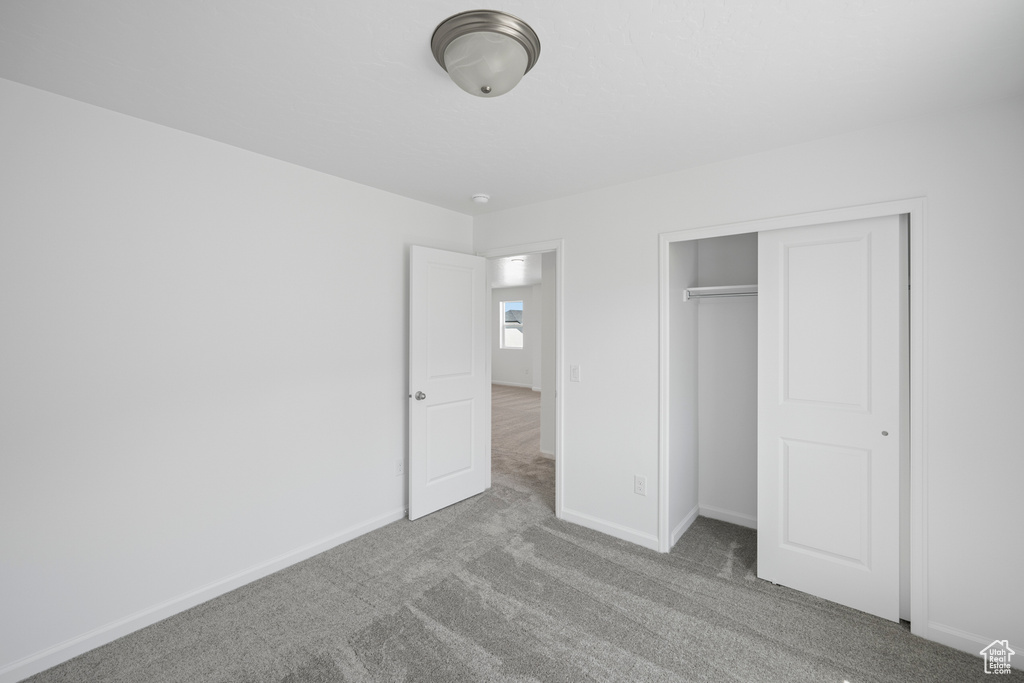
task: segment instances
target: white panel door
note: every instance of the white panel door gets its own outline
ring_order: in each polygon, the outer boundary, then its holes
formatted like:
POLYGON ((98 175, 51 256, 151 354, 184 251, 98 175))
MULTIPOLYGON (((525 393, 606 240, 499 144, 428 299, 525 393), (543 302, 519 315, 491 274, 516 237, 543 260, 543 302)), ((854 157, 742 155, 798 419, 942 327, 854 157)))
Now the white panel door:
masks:
POLYGON ((481 492, 490 486, 490 383, 486 372, 485 281, 485 258, 413 245, 411 249, 410 284, 409 519, 415 519, 481 492))
POLYGON ((758 577, 892 620, 899 619, 900 439, 900 312, 899 217, 895 216, 759 233, 758 373, 758 577))

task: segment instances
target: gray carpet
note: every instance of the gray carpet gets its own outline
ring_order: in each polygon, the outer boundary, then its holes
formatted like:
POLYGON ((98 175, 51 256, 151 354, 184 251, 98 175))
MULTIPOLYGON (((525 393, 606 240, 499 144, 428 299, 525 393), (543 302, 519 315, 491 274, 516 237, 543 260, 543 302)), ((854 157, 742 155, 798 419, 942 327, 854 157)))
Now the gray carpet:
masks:
POLYGON ((533 492, 539 502, 544 503, 552 515, 555 510, 555 461, 539 451, 540 437, 540 394, 527 388, 492 385, 492 480, 533 492))
MULTIPOLYGON (((30 679, 36 683, 64 681, 121 681, 135 683, 192 681, 318 683, 349 681, 818 681, 841 682, 986 680, 980 659, 912 636, 904 627, 755 579, 755 531, 700 518, 670 554, 662 555, 553 518, 553 487, 539 475, 545 466, 553 477, 553 463, 522 444, 503 451, 496 443, 492 490, 414 522, 400 521, 81 656, 30 679), (535 472, 519 477, 515 461, 525 461, 535 472)), ((1024 680, 1017 671, 1009 680, 1024 680)))

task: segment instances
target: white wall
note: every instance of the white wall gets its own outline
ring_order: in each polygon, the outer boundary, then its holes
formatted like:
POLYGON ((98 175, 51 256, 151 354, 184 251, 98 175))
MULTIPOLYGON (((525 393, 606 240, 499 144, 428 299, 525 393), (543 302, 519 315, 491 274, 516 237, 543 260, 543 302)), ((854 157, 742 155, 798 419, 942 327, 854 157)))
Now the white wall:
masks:
POLYGON ((672 531, 670 543, 674 544, 696 518, 699 504, 698 399, 698 304, 684 300, 684 290, 698 285, 698 250, 696 241, 671 243, 669 247, 670 300, 669 417, 669 527, 672 531))
MULTIPOLYGON (((702 515, 756 528, 757 500, 757 297, 738 298, 703 298, 689 304, 697 309, 698 401, 699 502, 702 515)), ((752 233, 696 241, 698 286, 714 286, 757 284, 757 234, 752 233)))
POLYGON ((541 322, 540 299, 533 286, 492 288, 492 315, 495 332, 492 336, 492 358, 491 379, 494 383, 533 388, 540 379, 539 362, 541 322), (501 301, 523 301, 523 349, 500 349, 501 301))
POLYGON ((556 415, 555 392, 555 368, 557 360, 557 331, 556 316, 557 300, 556 293, 557 271, 557 257, 555 252, 542 253, 542 281, 540 285, 540 298, 542 311, 541 368, 541 377, 540 381, 541 395, 540 450, 543 454, 555 457, 555 419, 556 415))
POLYGON ((530 346, 531 378, 531 389, 540 393, 543 380, 543 361, 545 330, 547 315, 544 306, 544 297, 541 283, 531 286, 531 298, 534 310, 532 330, 534 338, 530 346))
POLYGON ((2 80, 0 84, 0 498, 0 680, 12 681, 403 515, 406 499, 403 479, 395 477, 395 461, 406 457, 408 244, 472 251, 470 218, 2 80))
POLYGON ((856 132, 477 218, 474 224, 476 250, 564 238, 564 363, 582 365, 582 383, 564 383, 564 517, 655 548, 657 541, 657 499, 632 493, 634 473, 654 481, 658 471, 658 233, 921 196, 926 197, 923 256, 923 356, 926 525, 927 623, 914 625, 929 637, 975 652, 997 637, 1024 644, 1024 594, 1015 589, 1024 560, 1024 546, 1007 533, 1024 520, 1024 461, 1019 416, 1024 410, 1024 355, 1019 351, 1024 328, 1018 289, 1024 238, 1024 98, 856 132), (596 316, 616 321, 601 338, 590 334, 596 316))

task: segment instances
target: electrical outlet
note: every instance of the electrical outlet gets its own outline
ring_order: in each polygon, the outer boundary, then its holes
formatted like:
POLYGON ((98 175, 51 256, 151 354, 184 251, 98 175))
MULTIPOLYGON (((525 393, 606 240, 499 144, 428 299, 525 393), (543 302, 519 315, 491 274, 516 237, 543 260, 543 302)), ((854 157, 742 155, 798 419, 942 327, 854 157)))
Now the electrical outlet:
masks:
POLYGON ((404 468, 404 460, 400 459, 395 461, 395 476, 398 477, 403 476, 405 471, 404 468))
POLYGON ((637 495, 646 496, 647 494, 647 482, 646 477, 638 475, 634 476, 634 491, 637 495))

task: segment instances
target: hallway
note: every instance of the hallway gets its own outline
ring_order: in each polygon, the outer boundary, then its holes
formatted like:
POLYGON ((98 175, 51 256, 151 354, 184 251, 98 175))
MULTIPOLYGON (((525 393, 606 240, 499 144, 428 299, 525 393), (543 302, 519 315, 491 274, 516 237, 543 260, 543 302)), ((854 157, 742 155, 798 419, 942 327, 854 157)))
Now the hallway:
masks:
POLYGON ((540 393, 527 388, 492 384, 492 476, 496 482, 540 496, 544 503, 553 513, 555 502, 555 461, 540 452, 540 393))

